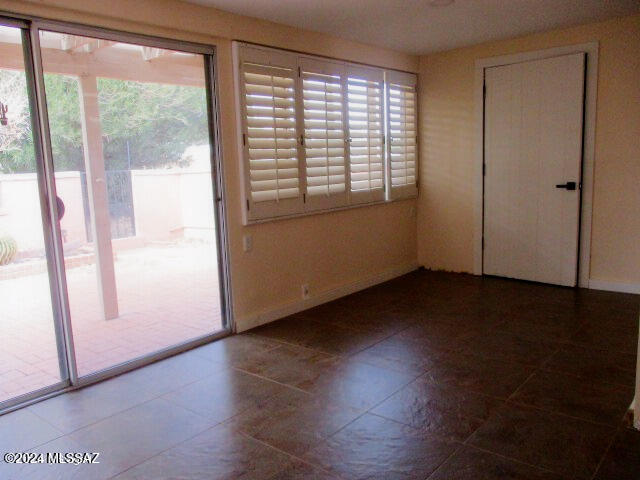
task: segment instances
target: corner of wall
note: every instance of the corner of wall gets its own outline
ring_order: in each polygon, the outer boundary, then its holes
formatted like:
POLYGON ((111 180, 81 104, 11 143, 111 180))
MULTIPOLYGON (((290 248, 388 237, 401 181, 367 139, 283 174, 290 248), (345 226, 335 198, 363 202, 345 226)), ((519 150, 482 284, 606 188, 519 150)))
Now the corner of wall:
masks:
POLYGON ((340 298, 370 287, 393 279, 411 272, 419 268, 418 262, 412 262, 405 265, 389 269, 383 272, 360 279, 347 284, 323 291, 307 299, 287 303, 256 313, 243 316, 235 319, 235 332, 240 333, 262 325, 340 298))

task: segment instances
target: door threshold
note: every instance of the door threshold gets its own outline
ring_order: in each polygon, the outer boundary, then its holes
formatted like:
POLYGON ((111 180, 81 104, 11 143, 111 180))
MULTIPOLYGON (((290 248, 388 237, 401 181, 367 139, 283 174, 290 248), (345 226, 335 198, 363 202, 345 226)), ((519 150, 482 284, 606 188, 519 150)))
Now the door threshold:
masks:
POLYGON ((149 355, 128 361, 107 369, 78 378, 78 384, 71 385, 69 381, 63 382, 17 397, 5 407, 0 407, 0 416, 29 406, 59 395, 80 389, 152 364, 180 354, 201 346, 226 337, 233 333, 229 328, 214 333, 193 339, 181 344, 155 352, 149 355))

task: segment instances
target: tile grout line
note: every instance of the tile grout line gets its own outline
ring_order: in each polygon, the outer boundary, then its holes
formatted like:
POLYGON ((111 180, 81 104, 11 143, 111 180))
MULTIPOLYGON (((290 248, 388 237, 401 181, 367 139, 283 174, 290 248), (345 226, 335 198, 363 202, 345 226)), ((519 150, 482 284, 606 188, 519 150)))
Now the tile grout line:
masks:
POLYGON ((623 430, 623 426, 619 426, 616 430, 609 443, 607 447, 603 453, 597 465, 592 474, 589 478, 591 480, 595 479, 601 467, 609 452, 613 446, 619 433, 623 430))
POLYGON ((468 448, 475 449, 482 452, 510 461, 533 468, 539 470, 558 475, 564 475, 564 474, 555 470, 543 466, 537 465, 496 452, 471 444, 464 444, 468 448))
POLYGON ((372 412, 367 411, 363 413, 373 416, 395 423, 399 425, 404 426, 416 431, 425 433, 444 443, 460 445, 464 445, 466 441, 462 441, 448 438, 440 434, 429 431, 420 427, 416 427, 412 425, 401 422, 395 419, 389 418, 379 414, 372 412))
POLYGON ((548 409, 534 405, 529 404, 512 400, 506 400, 505 403, 511 405, 518 407, 522 407, 554 415, 570 419, 581 422, 588 423, 592 425, 598 426, 607 427, 611 429, 616 429, 621 421, 622 422, 623 418, 618 421, 615 425, 610 423, 600 422, 582 417, 573 416, 556 410, 548 409))
MULTIPOLYGON (((139 403, 133 405, 122 410, 117 411, 109 415, 86 424, 68 432, 63 434, 62 437, 69 436, 78 431, 111 418, 117 415, 146 404, 154 400, 160 399, 167 394, 186 387, 216 374, 212 373, 204 377, 188 382, 183 385, 171 390, 153 396, 139 403)), ((55 428, 60 431, 59 428, 49 422, 43 417, 35 412, 30 411, 48 423, 55 428)), ((81 391, 85 388, 92 388, 94 385, 89 385, 76 391, 81 391)), ((100 382, 95 385, 99 385, 111 379, 107 379, 103 382, 100 382)), ((66 395, 74 392, 66 392, 61 395, 66 395)), ((127 372, 122 375, 125 375, 130 372, 127 372)), ((168 402, 176 405, 174 402, 168 402)), ((112 378, 119 378, 117 376, 112 378)), ((198 414, 201 418, 203 416, 198 414)), ((30 407, 24 407, 28 409, 30 407)), ((181 407, 187 410, 185 407, 181 407)))
MULTIPOLYGON (((295 455, 270 444, 247 433, 240 431, 240 434, 267 447, 267 448, 275 450, 287 456, 297 460, 310 466, 318 468, 325 473, 329 474, 334 475, 332 472, 328 471, 320 465, 306 460, 300 456, 295 455)), ((321 439, 318 445, 324 442, 328 438, 334 435, 333 433, 325 438, 321 439)), ((309 451, 315 447, 310 447, 304 452, 305 454, 309 451)))
MULTIPOLYGON (((170 450, 177 447, 210 430, 217 427, 223 423, 221 422, 210 426, 193 435, 166 448, 156 453, 125 469, 120 471, 109 477, 109 479, 112 479, 156 457, 161 455, 170 450)), ((197 415, 201 417, 203 416, 197 415)))
MULTIPOLYGON (((528 377, 505 399, 499 399, 502 401, 502 405, 497 407, 494 411, 490 413, 484 421, 462 442, 465 447, 470 448, 474 448, 489 454, 534 468, 556 474, 560 474, 561 473, 550 469, 531 464, 527 462, 507 456, 503 454, 479 447, 469 441, 495 416, 497 411, 505 405, 509 405, 513 403, 509 400, 539 371, 539 367, 536 367, 528 377)), ((546 363, 561 348, 560 347, 550 355, 542 364, 546 363)), ((535 409, 549 413, 548 411, 538 408, 535 409)), ((428 480, 432 477, 430 476, 427 480, 428 480)))
MULTIPOLYGON (((109 478, 114 478, 164 453, 183 444, 209 430, 225 424, 226 422, 248 410, 249 408, 235 414, 231 417, 220 422, 215 423, 203 430, 186 439, 175 444, 139 462, 124 470, 117 473, 109 478)), ((231 370, 235 370, 269 382, 275 383, 284 387, 292 389, 308 395, 313 395, 313 394, 292 386, 252 373, 230 365, 226 369, 231 370)), ((181 389, 215 374, 215 373, 201 379, 195 380, 168 392, 163 393, 158 396, 151 399, 136 406, 138 406, 161 397, 179 389, 181 389)), ((174 405, 182 408, 206 420, 209 420, 201 414, 167 399, 165 400, 174 405)), ((281 450, 267 444, 239 430, 240 435, 248 437, 263 444, 280 451, 281 450)), ((301 459, 285 452, 281 451, 290 457, 295 458, 309 464, 309 462, 305 462, 301 459)), ((269 352, 281 347, 279 345, 264 351, 269 352)), ((279 394, 273 394, 267 398, 273 398, 279 394)))
POLYGON ((506 398, 506 402, 509 402, 525 385, 535 375, 541 371, 541 367, 551 359, 553 355, 557 353, 562 349, 559 347, 550 354, 548 356, 543 362, 534 367, 534 368, 530 375, 506 398))
MULTIPOLYGON (((222 422, 213 424, 193 435, 166 448, 156 454, 146 458, 132 466, 118 472, 107 478, 111 479, 171 449, 186 442, 212 428, 214 428, 221 424, 222 422)), ((75 443, 79 443, 71 437, 72 434, 78 431, 101 422, 101 421, 109 419, 115 416, 141 406, 158 399, 160 397, 153 397, 139 404, 133 406, 121 411, 117 412, 112 415, 86 425, 61 436, 39 445, 32 448, 36 448, 52 441, 67 437, 75 443)), ((165 399, 169 403, 176 407, 181 408, 188 412, 197 416, 206 421, 209 419, 187 408, 165 399)))
POLYGON ((433 479, 437 472, 442 469, 445 464, 461 450, 466 446, 464 444, 460 444, 453 450, 451 454, 440 463, 426 479, 427 480, 433 479))
MULTIPOLYGON (((549 363, 551 359, 554 355, 562 350, 562 347, 560 347, 546 358, 540 365, 536 367, 523 383, 517 387, 513 393, 506 398, 505 403, 517 406, 525 407, 580 421, 606 427, 615 428, 615 426, 609 423, 599 422, 581 417, 575 416, 549 408, 545 408, 519 401, 513 399, 516 395, 534 375, 548 373, 565 375, 563 372, 550 372, 543 369, 545 364, 549 363)), ((582 377, 573 377, 577 379, 582 377)))

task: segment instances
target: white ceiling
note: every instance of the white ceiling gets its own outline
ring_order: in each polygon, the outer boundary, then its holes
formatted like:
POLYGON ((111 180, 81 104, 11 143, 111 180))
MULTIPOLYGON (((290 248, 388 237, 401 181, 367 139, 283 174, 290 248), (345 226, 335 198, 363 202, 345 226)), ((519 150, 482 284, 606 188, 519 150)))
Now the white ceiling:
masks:
POLYGON ((451 6, 431 7, 428 0, 186 0, 191 2, 214 7, 227 11, 315 31, 323 32, 364 43, 381 46, 414 54, 422 54, 474 44, 490 40, 504 38, 640 12, 640 0, 456 0, 451 6))

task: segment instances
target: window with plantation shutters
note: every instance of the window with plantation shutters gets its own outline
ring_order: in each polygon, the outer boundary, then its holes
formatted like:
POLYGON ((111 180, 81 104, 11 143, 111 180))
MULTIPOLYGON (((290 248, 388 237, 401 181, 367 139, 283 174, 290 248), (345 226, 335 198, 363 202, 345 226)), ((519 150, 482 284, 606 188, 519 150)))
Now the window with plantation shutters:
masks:
POLYGON ((351 203, 360 203, 384 200, 384 159, 383 130, 384 121, 383 116, 383 71, 361 67, 349 67, 347 81, 348 97, 347 101, 350 169, 350 189, 351 203))
POLYGON ((416 76, 398 72, 386 72, 387 88, 387 146, 388 160, 387 165, 391 199, 412 197, 417 194, 417 105, 416 84, 416 76))
POLYGON ((300 58, 300 73, 302 88, 302 104, 303 116, 306 198, 305 207, 307 211, 344 206, 348 203, 345 138, 344 65, 331 62, 306 58, 300 58))
POLYGON ((245 181, 247 193, 247 215, 249 219, 258 219, 295 214, 303 211, 298 144, 298 132, 296 122, 296 99, 297 59, 295 55, 266 52, 247 48, 243 50, 240 72, 241 93, 244 112, 243 119, 245 162, 245 181))
POLYGON ((237 87, 236 94, 242 161, 243 199, 243 220, 245 224, 409 197, 417 194, 417 104, 415 75, 290 52, 255 45, 233 42, 233 48, 237 87))

